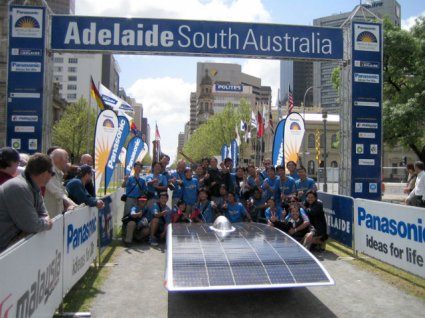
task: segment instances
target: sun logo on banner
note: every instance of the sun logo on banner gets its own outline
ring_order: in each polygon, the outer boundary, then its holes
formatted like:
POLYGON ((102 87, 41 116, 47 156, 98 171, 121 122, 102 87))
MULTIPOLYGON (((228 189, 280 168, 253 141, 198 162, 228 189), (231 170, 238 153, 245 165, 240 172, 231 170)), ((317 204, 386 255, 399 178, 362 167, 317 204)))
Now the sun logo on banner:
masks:
POLYGON ((371 32, 367 31, 364 31, 360 33, 357 38, 357 41, 361 42, 372 43, 377 43, 377 39, 375 35, 371 32))
POLYGON ((294 122, 292 124, 291 122, 290 130, 296 131, 300 131, 301 129, 300 125, 298 123, 294 122))
POLYGON ((103 127, 108 128, 114 128, 114 125, 112 121, 108 119, 106 119, 103 123, 103 127))
POLYGON ((15 26, 15 27, 20 28, 26 28, 31 29, 35 28, 38 29, 40 28, 40 24, 39 23, 34 17, 28 16, 23 16, 16 21, 15 26))

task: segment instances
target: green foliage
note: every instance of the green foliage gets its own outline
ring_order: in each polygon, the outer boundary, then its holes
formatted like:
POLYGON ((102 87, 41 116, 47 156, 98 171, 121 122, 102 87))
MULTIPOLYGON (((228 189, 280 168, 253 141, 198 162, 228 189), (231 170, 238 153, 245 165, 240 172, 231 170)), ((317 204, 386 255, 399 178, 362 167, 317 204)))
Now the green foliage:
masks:
POLYGON ((62 147, 76 158, 79 158, 81 154, 88 152, 89 153, 93 153, 94 141, 94 133, 97 114, 95 110, 90 107, 85 99, 82 96, 76 103, 69 105, 65 111, 63 116, 53 127, 53 144, 62 147))
MULTIPOLYGON (((195 161, 199 161, 204 157, 218 155, 221 151, 222 144, 230 145, 233 138, 235 138, 235 126, 239 129, 241 120, 248 121, 250 118, 251 111, 250 106, 247 101, 242 99, 239 106, 236 108, 229 103, 222 112, 211 116, 206 123, 202 125, 193 133, 183 149, 184 153, 195 161)), ((242 152, 246 145, 241 144, 240 152, 242 152)))
POLYGON ((333 88, 339 92, 340 84, 341 84, 340 67, 338 66, 333 69, 331 75, 331 79, 333 87, 333 88))
POLYGON ((425 132, 422 128, 425 124, 425 22, 425 18, 419 18, 416 25, 411 31, 402 30, 393 25, 388 21, 384 21, 384 53, 383 57, 384 79, 384 100, 383 117, 384 139, 386 143, 392 146, 399 144, 409 147, 416 153, 421 160, 425 160, 425 132))

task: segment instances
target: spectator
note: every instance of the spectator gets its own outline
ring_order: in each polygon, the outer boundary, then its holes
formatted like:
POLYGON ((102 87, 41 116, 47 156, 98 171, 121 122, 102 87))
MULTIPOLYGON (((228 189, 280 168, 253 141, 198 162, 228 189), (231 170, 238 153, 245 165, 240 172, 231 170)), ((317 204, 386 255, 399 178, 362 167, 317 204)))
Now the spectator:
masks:
POLYGON ((167 192, 162 192, 159 194, 159 198, 158 202, 154 203, 150 210, 150 219, 151 217, 150 226, 150 235, 149 244, 152 246, 158 246, 157 236, 162 239, 164 239, 166 235, 167 226, 166 225, 170 223, 171 211, 167 204, 168 196, 167 192))
POLYGON ((18 166, 20 161, 20 155, 18 151, 13 148, 9 147, 4 147, 0 149, 0 185, 11 179, 17 175, 18 166))
POLYGON ((124 243, 127 247, 130 246, 134 239, 139 241, 146 237, 148 237, 150 232, 149 227, 149 215, 147 205, 147 195, 142 196, 137 199, 138 204, 132 207, 129 215, 130 219, 126 225, 126 234, 125 238, 124 243))
POLYGON ((412 163, 408 163, 410 164, 407 164, 406 169, 408 173, 408 175, 406 187, 404 190, 404 193, 409 194, 414 189, 417 176, 415 171, 414 166, 412 163))
POLYGON ((411 191, 407 199, 406 198, 406 203, 410 205, 422 207, 425 207, 425 174, 424 169, 425 167, 423 162, 422 161, 418 161, 414 163, 414 168, 417 176, 414 189, 411 191))
POLYGON ((28 154, 24 153, 20 153, 19 155, 20 159, 18 167, 18 173, 20 173, 24 172, 26 166, 28 162, 30 156, 28 154))
POLYGON ((30 157, 30 158, 23 174, 4 183, 0 188, 0 252, 27 235, 31 233, 35 233, 52 229, 52 222, 47 213, 40 191, 40 187, 45 186, 54 174, 51 160, 46 154, 37 153, 30 157))
POLYGON ((306 244, 307 246, 311 245, 311 248, 315 248, 316 250, 323 251, 325 248, 325 242, 328 238, 327 231, 327 226, 323 206, 322 201, 318 200, 316 191, 309 190, 306 195, 305 210, 308 217, 313 228, 311 232, 306 236, 306 244))
POLYGON ((51 152, 50 157, 52 160, 53 166, 53 170, 55 174, 46 185, 46 189, 44 197, 45 206, 48 212, 50 217, 53 218, 58 215, 65 211, 73 209, 76 205, 68 196, 65 188, 63 184, 63 177, 68 165, 68 153, 64 149, 58 148, 51 152))
MULTIPOLYGON (((80 162, 80 166, 85 165, 87 165, 93 168, 93 159, 91 155, 89 154, 83 154, 81 157, 80 162)), ((94 184, 93 175, 92 177, 85 185, 85 187, 87 191, 90 195, 94 197, 96 196, 94 184)))
POLYGON ((63 179, 64 185, 66 188, 67 183, 78 175, 80 167, 77 165, 69 165, 68 163, 67 167, 66 171, 65 171, 63 179))
POLYGON ((306 194, 308 190, 312 190, 317 191, 317 187, 314 180, 312 178, 308 178, 307 176, 306 169, 303 167, 299 167, 298 170, 299 179, 295 181, 296 185, 297 193, 299 201, 302 202, 305 200, 306 194))
POLYGON ((140 175, 142 168, 142 163, 138 161, 133 165, 134 170, 134 174, 129 177, 127 176, 124 177, 124 181, 122 185, 125 186, 126 190, 125 194, 127 195, 127 199, 125 203, 124 210, 124 216, 128 215, 133 207, 138 205, 138 200, 142 195, 146 194, 147 189, 145 181, 140 175))
POLYGON ((228 196, 228 201, 223 207, 225 213, 224 213, 226 217, 231 223, 242 222, 243 222, 245 216, 248 220, 250 221, 248 222, 253 222, 250 216, 247 212, 245 208, 241 203, 236 201, 236 197, 234 193, 229 191, 228 196))
POLYGON ((91 180, 93 172, 92 168, 88 165, 82 165, 80 168, 79 174, 73 179, 68 182, 66 186, 69 196, 76 204, 85 204, 91 207, 96 207, 100 209, 104 207, 104 202, 89 194, 85 186, 91 180))

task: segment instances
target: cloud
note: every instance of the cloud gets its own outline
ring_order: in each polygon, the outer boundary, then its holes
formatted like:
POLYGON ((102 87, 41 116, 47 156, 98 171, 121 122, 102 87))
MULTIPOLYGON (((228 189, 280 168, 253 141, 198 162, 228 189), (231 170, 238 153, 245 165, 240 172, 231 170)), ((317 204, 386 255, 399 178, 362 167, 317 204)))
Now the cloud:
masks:
POLYGON ((128 94, 139 102, 143 104, 144 117, 147 117, 151 128, 151 142, 154 137, 155 122, 157 123, 161 136, 161 141, 162 151, 170 155, 173 161, 177 146, 177 132, 184 132, 184 125, 189 119, 190 93, 196 90, 196 84, 188 83, 179 78, 164 77, 162 78, 149 78, 139 79, 135 82, 126 90, 128 94))
POLYGON ((406 19, 404 19, 401 21, 401 25, 402 29, 406 30, 410 30, 415 24, 416 26, 416 20, 420 17, 425 17, 425 11, 423 12, 417 16, 412 16, 406 19))
POLYGON ((142 1, 126 0, 116 0, 112 1, 96 0, 79 0, 76 5, 76 14, 81 15, 112 16, 130 17, 128 13, 131 12, 131 17, 158 18, 186 19, 207 20, 232 21, 259 21, 266 22, 271 20, 270 15, 264 7, 261 0, 233 0, 235 1, 221 0, 202 1, 196 0, 146 0, 142 1))

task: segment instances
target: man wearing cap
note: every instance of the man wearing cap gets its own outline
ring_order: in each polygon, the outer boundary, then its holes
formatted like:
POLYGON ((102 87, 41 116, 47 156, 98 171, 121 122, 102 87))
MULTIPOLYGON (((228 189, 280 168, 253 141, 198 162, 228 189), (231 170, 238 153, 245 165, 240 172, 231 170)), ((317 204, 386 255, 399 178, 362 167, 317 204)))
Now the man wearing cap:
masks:
POLYGON ((126 228, 126 234, 124 242, 125 245, 128 246, 132 243, 133 237, 137 240, 141 240, 145 237, 149 236, 149 215, 147 205, 147 197, 148 196, 144 195, 138 198, 138 205, 132 207, 130 211, 130 221, 128 221, 126 228))
POLYGON ((102 200, 98 200, 95 196, 91 196, 86 190, 85 185, 91 180, 92 176, 92 170, 91 166, 87 165, 83 165, 79 167, 79 172, 77 176, 67 183, 66 188, 68 192, 69 198, 77 204, 85 204, 91 207, 96 207, 100 209, 104 207, 104 203, 102 200))
POLYGON ((46 185, 54 174, 50 157, 44 154, 37 153, 30 157, 30 158, 23 174, 9 180, 0 187, 0 252, 1 252, 22 238, 31 233, 35 233, 52 229, 52 222, 45 208, 40 188, 46 185))
POLYGON ((70 199, 63 184, 63 179, 64 173, 67 169, 68 163, 68 154, 66 150, 58 148, 51 152, 50 157, 52 159, 53 167, 53 171, 55 172, 55 176, 47 183, 44 197, 45 205, 50 217, 52 218, 66 211, 73 209, 77 204, 70 199))
MULTIPOLYGON (((87 166, 93 167, 93 159, 91 155, 89 154, 83 154, 82 156, 81 154, 80 165, 80 166, 85 165, 89 165, 87 166)), ((92 179, 91 177, 90 181, 85 184, 85 187, 88 193, 92 196, 96 196, 93 177, 92 179)))
POLYGON ((16 176, 20 158, 18 151, 13 148, 9 147, 4 147, 0 149, 0 185, 16 176))

